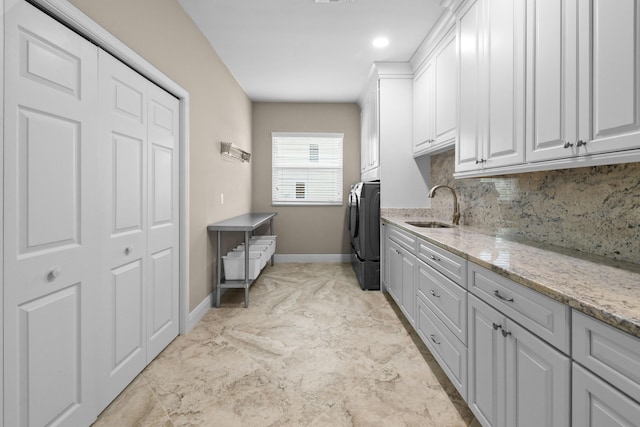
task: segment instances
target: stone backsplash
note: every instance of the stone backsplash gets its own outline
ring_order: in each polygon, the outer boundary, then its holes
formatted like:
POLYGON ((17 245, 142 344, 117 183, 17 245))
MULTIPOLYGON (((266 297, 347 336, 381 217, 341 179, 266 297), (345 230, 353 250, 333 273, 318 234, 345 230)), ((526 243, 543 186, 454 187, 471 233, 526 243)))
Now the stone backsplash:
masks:
MULTIPOLYGON (((629 262, 640 264, 640 163, 633 163, 509 175, 487 178, 454 179, 454 152, 453 150, 432 156, 430 185, 445 184, 457 189, 461 212, 461 223, 491 232, 496 232, 629 262)), ((452 213, 452 199, 449 191, 440 190, 431 201, 430 217, 450 218, 452 213)))

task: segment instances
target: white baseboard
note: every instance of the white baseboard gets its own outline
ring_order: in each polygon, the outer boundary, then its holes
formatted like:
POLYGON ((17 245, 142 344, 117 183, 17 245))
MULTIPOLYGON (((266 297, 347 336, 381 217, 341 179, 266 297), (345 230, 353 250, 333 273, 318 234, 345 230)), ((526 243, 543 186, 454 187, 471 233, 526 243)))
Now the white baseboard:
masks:
POLYGON ((188 333, 201 319, 212 307, 213 299, 214 296, 213 293, 207 296, 194 310, 189 313, 187 327, 184 333, 188 333))
POLYGON ((275 263, 347 263, 351 261, 351 254, 275 254, 275 263))

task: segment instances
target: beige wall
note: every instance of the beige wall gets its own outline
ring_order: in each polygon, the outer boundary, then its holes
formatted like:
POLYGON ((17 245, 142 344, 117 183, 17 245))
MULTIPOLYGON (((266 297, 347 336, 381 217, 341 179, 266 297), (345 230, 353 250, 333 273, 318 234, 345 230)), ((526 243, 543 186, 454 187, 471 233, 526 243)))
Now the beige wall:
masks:
POLYGON ((335 132, 344 133, 344 150, 343 199, 346 201, 351 184, 358 181, 360 176, 360 110, 357 104, 279 103, 253 103, 253 156, 251 160, 253 171, 253 211, 278 211, 274 224, 278 236, 277 253, 282 254, 349 254, 348 233, 346 227, 346 202, 342 206, 317 206, 309 207, 271 206, 271 132, 335 132))
POLYGON ((194 309, 212 290, 215 240, 211 239, 206 230, 208 223, 247 212, 251 209, 251 166, 223 160, 219 153, 219 141, 231 141, 251 152, 251 101, 198 29, 176 0, 69 0, 73 4, 180 85, 190 93, 190 153, 189 224, 190 228, 189 299, 190 310, 194 309), (224 193, 224 205, 220 205, 220 193, 224 193))

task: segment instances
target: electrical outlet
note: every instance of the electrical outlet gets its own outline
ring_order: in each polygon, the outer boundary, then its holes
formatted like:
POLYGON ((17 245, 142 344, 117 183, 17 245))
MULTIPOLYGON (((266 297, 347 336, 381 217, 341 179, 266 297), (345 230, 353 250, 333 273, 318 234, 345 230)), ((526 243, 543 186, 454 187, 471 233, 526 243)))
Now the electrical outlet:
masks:
POLYGON ((224 194, 222 193, 220 193, 220 204, 223 205, 224 205, 224 194))

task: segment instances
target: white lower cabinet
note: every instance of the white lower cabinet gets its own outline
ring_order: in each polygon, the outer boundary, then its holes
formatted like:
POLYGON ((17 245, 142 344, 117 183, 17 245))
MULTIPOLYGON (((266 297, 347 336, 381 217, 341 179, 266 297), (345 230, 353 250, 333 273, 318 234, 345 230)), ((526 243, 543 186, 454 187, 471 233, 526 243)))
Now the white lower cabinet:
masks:
POLYGON ((438 362, 462 397, 466 400, 467 390, 467 348, 445 325, 434 313, 419 296, 417 300, 416 330, 423 341, 438 362))
POLYGON ((630 335, 574 310, 572 317, 573 371, 572 409, 573 413, 573 426, 582 427, 639 426, 640 419, 640 339, 630 335))
POLYGON ((572 415, 572 427, 627 427, 638 426, 640 421, 640 404, 625 395, 578 364, 573 362, 572 415))
POLYGON ((466 343, 467 335, 466 306, 467 302, 465 286, 466 282, 466 261, 459 257, 437 248, 411 234, 391 225, 384 225, 386 236, 385 242, 385 258, 383 262, 383 276, 386 282, 385 287, 445 372, 462 397, 466 399, 467 381, 467 352, 466 343), (421 260, 418 256, 434 262, 433 266, 421 260), (458 279, 461 272, 463 279, 458 279))
POLYGON ((472 411, 483 426, 536 426, 568 426, 570 418, 570 359, 519 325, 473 295, 469 295, 469 376, 468 403, 472 411))
POLYGON ((393 225, 383 224, 385 253, 382 267, 386 288, 483 427, 599 427, 640 426, 640 339, 586 315, 542 294, 439 247, 393 225))
POLYGON ((409 322, 415 326, 415 309, 416 305, 415 296, 415 277, 416 257, 411 253, 393 240, 389 240, 387 252, 389 259, 389 281, 389 291, 404 314, 409 322))

